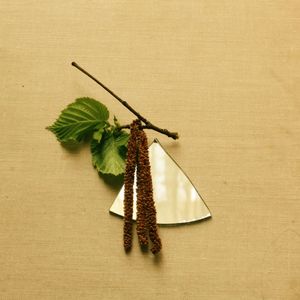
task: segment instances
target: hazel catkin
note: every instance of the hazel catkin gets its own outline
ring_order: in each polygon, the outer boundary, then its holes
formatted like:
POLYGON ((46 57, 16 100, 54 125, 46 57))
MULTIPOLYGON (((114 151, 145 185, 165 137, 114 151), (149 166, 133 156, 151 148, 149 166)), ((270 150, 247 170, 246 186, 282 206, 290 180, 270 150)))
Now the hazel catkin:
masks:
POLYGON ((131 134, 128 143, 128 148, 127 152, 126 165, 124 179, 125 190, 124 199, 124 220, 123 237, 124 247, 125 251, 129 251, 132 246, 132 225, 133 203, 133 188, 135 171, 137 160, 136 152, 137 152, 136 138, 138 130, 138 125, 136 121, 133 121, 130 127, 131 134))
POLYGON ((140 168, 142 189, 143 193, 143 200, 145 213, 149 235, 152 245, 151 251, 154 255, 160 252, 162 246, 160 236, 159 238, 156 216, 156 210, 154 201, 153 196, 153 191, 151 174, 151 170, 149 158, 148 144, 147 137, 144 131, 140 130, 139 132, 140 138, 138 161, 138 167, 140 168))
POLYGON ((151 252, 155 254, 159 253, 162 247, 161 240, 158 234, 158 230, 156 218, 156 210, 153 196, 153 192, 150 163, 149 158, 148 143, 146 135, 142 128, 140 120, 134 120, 130 126, 131 134, 128 143, 128 147, 126 163, 125 175, 124 179, 125 183, 124 208, 124 247, 125 251, 129 251, 132 246, 132 226, 133 204, 133 190, 135 170, 137 170, 137 232, 139 242, 142 247, 148 246, 148 235, 152 243, 151 252))
POLYGON ((137 141, 138 156, 137 167, 137 233, 139 242, 142 248, 144 248, 148 246, 148 228, 146 212, 146 207, 144 193, 144 185, 143 181, 142 170, 140 162, 140 154, 141 134, 141 130, 139 130, 136 141, 137 141))

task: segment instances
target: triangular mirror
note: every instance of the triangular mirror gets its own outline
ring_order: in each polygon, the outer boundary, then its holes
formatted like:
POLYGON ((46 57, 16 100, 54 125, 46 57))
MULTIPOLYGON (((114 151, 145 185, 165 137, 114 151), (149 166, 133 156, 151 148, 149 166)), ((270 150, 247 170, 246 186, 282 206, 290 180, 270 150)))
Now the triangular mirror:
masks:
MULTIPOLYGON (((211 213, 199 194, 189 179, 178 165, 164 149, 156 138, 149 148, 149 152, 153 185, 154 198, 157 214, 157 224, 182 224, 197 221, 211 217, 211 213)), ((124 216, 123 208, 124 194, 124 186, 123 186, 109 211, 118 215, 124 216)), ((134 194, 133 219, 136 220, 136 191, 134 194)), ((136 181, 134 184, 134 192, 136 189, 136 181)))

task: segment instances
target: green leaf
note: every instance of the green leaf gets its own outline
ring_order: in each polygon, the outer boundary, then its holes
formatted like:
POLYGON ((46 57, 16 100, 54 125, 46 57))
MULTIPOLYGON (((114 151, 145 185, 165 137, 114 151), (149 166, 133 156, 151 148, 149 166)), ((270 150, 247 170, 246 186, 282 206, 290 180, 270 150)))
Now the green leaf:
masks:
POLYGON ((115 130, 111 132, 104 131, 100 144, 96 140, 92 140, 91 144, 92 160, 93 166, 100 172, 104 174, 112 174, 116 176, 125 172, 125 164, 127 145, 128 140, 130 135, 124 131, 115 130))
POLYGON ((103 126, 102 128, 100 128, 96 131, 93 133, 93 139, 95 139, 99 144, 100 142, 101 141, 104 130, 103 126))
POLYGON ((80 142, 84 137, 92 132, 96 129, 104 128, 105 123, 109 117, 109 113, 107 109, 104 105, 97 101, 93 99, 85 97, 77 99, 72 103, 67 106, 67 108, 62 111, 59 117, 54 124, 46 128, 55 134, 57 138, 60 142, 80 142))

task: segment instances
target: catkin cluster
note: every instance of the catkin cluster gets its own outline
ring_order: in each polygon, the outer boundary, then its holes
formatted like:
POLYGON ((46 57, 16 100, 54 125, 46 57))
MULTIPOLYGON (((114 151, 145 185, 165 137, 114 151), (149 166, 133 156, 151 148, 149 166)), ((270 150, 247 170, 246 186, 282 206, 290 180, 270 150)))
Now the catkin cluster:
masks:
POLYGON ((153 195, 152 181, 147 138, 145 133, 142 129, 140 120, 134 120, 130 126, 131 134, 128 144, 128 148, 125 173, 124 219, 124 247, 126 251, 130 251, 132 244, 132 223, 133 201, 133 187, 135 171, 136 169, 137 177, 137 233, 140 245, 144 247, 148 246, 148 235, 152 243, 151 252, 156 255, 161 249, 161 241, 158 232, 156 220, 156 212, 153 195))

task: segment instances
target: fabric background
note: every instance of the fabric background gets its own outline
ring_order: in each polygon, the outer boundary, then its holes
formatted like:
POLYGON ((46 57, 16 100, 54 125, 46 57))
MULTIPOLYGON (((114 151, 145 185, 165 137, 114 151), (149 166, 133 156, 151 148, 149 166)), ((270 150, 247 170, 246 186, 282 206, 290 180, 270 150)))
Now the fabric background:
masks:
POLYGON ((299 224, 300 202, 300 101, 300 3, 296 0, 252 0, 226 1, 222 0, 156 1, 68 1, 2 0, 0 4, 1 39, 0 54, 1 71, 0 124, 1 131, 0 172, 0 299, 271 299, 300 300, 300 228, 299 224), (129 123, 134 117, 102 89, 70 65, 73 60, 89 70, 155 124, 181 133, 178 142, 149 131, 149 140, 156 137, 190 177, 208 205, 213 215, 211 220, 187 226, 160 228, 164 252, 156 258, 139 250, 136 239, 131 255, 124 254, 122 246, 122 220, 107 213, 121 185, 101 179, 92 167, 88 145, 76 151, 69 151, 60 146, 52 134, 44 129, 53 122, 63 108, 77 97, 90 96, 102 101, 123 123, 129 123))

